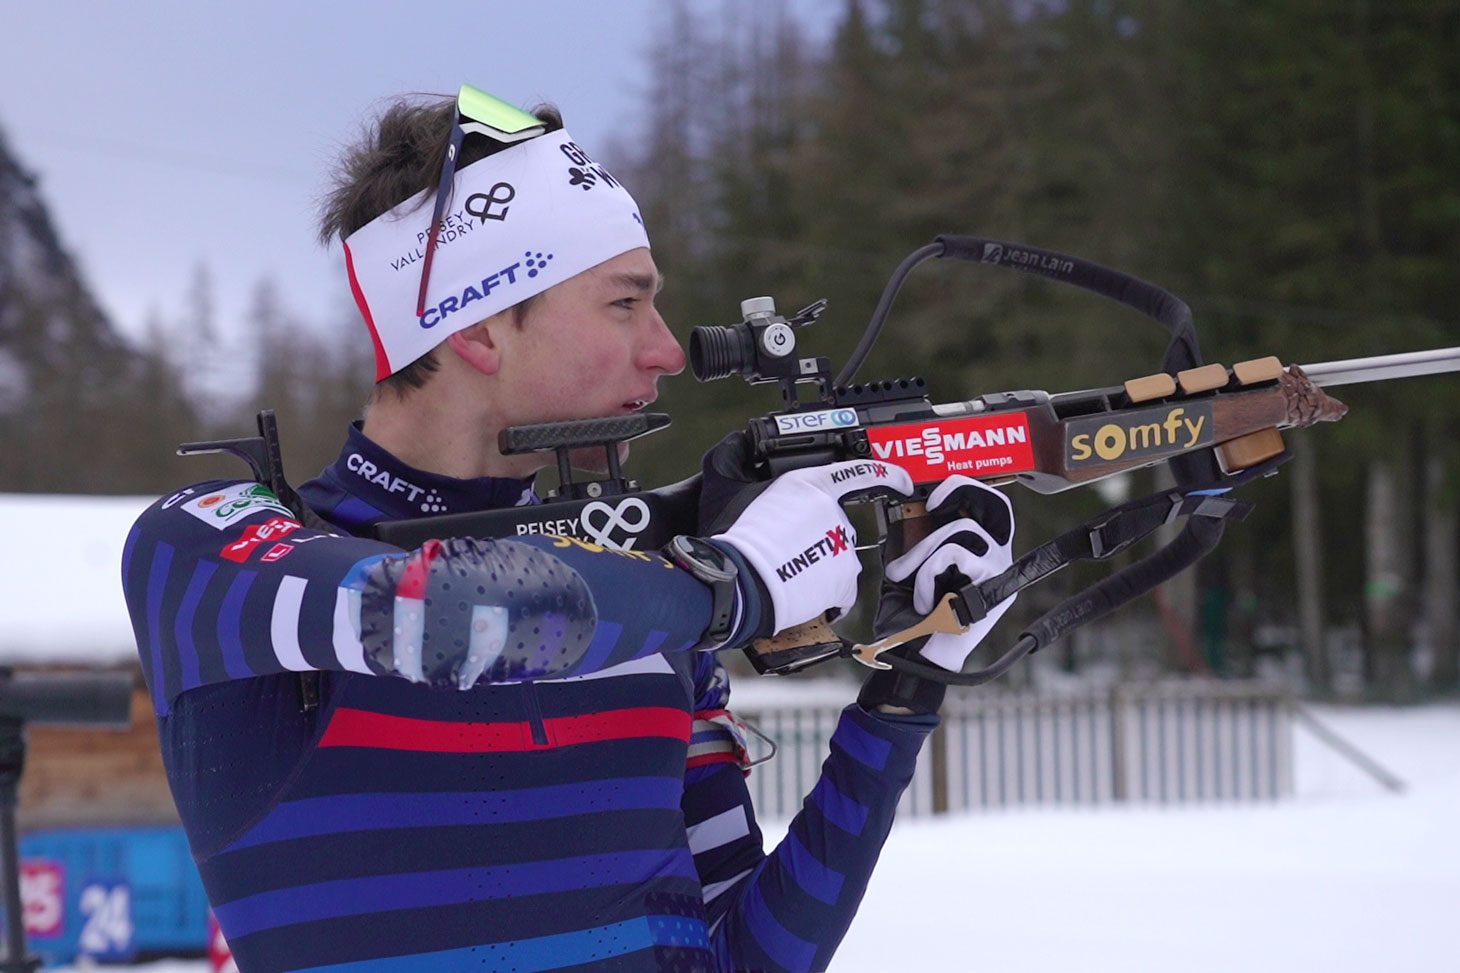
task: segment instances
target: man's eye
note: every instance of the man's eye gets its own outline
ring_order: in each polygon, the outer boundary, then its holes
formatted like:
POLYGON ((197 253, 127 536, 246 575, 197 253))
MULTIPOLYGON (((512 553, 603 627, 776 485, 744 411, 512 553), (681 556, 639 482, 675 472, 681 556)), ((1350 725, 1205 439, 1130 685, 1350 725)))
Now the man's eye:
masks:
POLYGON ((640 299, 633 297, 629 297, 613 301, 614 305, 631 311, 640 299))

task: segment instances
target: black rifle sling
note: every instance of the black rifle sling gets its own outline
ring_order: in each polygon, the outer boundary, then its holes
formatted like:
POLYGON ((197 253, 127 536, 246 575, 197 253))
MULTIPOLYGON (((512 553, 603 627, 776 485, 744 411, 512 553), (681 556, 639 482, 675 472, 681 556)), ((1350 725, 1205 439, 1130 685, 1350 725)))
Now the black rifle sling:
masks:
MULTIPOLYGON (((1228 520, 1244 520, 1254 504, 1224 496, 1230 487, 1225 485, 1206 489, 1161 491, 1119 506, 1030 551, 1000 575, 979 584, 970 584, 954 593, 953 610, 964 626, 983 618, 991 608, 1017 592, 1076 561, 1103 561, 1121 552, 1181 516, 1189 519, 1178 537, 1151 554, 1061 602, 1023 631, 1015 646, 986 668, 958 674, 891 653, 878 656, 878 660, 901 672, 953 685, 981 685, 1003 674, 1019 659, 1053 642, 1075 628, 1088 624, 1155 588, 1198 561, 1217 546, 1228 520)), ((1266 473, 1288 457, 1286 453, 1242 475, 1266 473)))

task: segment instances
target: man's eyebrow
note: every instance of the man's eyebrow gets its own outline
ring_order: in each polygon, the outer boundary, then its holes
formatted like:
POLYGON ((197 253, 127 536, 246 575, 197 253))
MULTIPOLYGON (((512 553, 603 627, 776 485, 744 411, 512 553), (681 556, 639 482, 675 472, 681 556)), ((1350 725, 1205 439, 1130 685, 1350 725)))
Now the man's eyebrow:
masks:
POLYGON ((642 291, 650 291, 656 294, 660 292, 664 285, 664 279, 662 275, 636 273, 632 272, 621 272, 610 275, 607 279, 610 285, 642 291))

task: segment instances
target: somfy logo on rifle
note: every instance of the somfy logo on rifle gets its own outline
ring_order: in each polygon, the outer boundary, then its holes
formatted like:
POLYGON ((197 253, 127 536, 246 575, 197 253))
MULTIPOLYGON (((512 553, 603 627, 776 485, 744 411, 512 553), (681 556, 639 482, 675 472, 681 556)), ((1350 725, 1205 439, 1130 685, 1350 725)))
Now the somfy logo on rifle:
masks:
POLYGON ((1067 466, 1072 468, 1189 450, 1212 442, 1212 407, 1209 403, 1193 402, 1181 406, 1159 407, 1111 416, 1098 416, 1072 421, 1068 425, 1067 466))

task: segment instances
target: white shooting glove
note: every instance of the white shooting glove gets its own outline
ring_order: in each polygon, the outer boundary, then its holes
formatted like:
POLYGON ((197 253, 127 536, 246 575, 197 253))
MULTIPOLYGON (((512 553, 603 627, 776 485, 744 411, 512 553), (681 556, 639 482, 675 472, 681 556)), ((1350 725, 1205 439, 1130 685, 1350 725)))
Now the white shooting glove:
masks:
POLYGON ((732 545, 757 574, 771 597, 774 633, 821 616, 827 609, 848 609, 856 599, 860 563, 855 550, 856 534, 840 505, 842 496, 879 488, 910 496, 914 486, 908 473, 898 466, 867 459, 794 470, 780 476, 752 501, 727 530, 711 539, 732 545))
MULTIPOLYGON (((1006 495, 968 477, 953 475, 942 482, 931 494, 926 505, 930 513, 957 513, 963 515, 944 524, 884 568, 887 579, 898 583, 913 577, 913 609, 923 616, 932 611, 940 595, 969 583, 980 583, 1001 574, 1012 565, 1013 509, 1006 495)), ((934 633, 920 652, 934 664, 953 671, 961 670, 966 659, 1016 599, 1011 595, 961 634, 934 633)))

